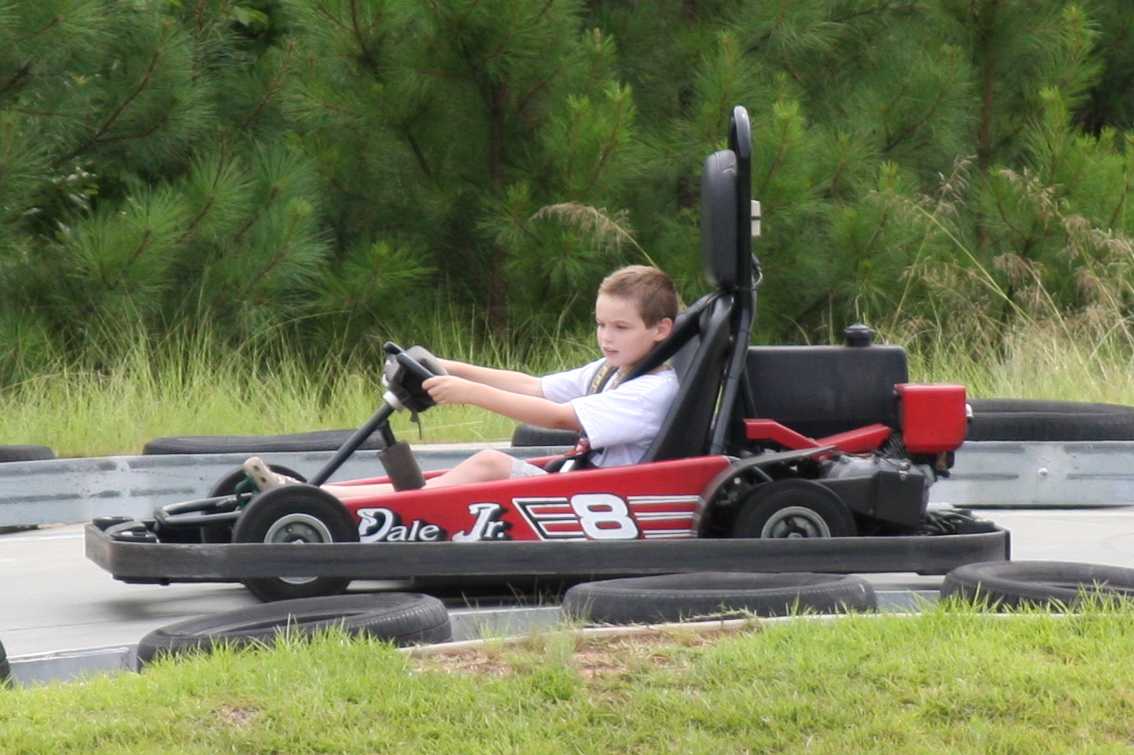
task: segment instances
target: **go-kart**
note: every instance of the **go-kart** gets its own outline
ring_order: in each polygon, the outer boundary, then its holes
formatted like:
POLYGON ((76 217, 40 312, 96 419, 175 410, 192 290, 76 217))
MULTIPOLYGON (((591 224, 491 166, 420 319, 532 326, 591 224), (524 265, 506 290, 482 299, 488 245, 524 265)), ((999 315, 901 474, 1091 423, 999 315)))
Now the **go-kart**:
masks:
POLYGON ((127 582, 240 581, 264 601, 339 593, 355 578, 413 579, 431 581, 570 579, 696 571, 946 572, 961 564, 1009 558, 1008 532, 959 510, 927 512, 929 485, 949 471, 968 422, 965 388, 958 385, 909 383, 904 349, 872 343, 872 332, 863 326, 848 327, 846 346, 749 346, 760 268, 750 249, 755 206, 749 195, 751 145, 747 111, 738 106, 730 124, 729 147, 707 157, 702 182, 702 257, 713 291, 681 312, 669 337, 641 362, 627 380, 669 362, 677 371, 680 388, 661 429, 640 464, 613 468, 590 468, 584 446, 565 456, 534 459, 553 474, 433 489, 421 487, 436 472, 422 473, 409 447, 396 439, 388 421, 395 411, 425 412, 433 403, 421 383, 442 369, 427 349, 387 344, 383 402, 374 415, 310 478, 276 467, 301 481, 258 492, 239 470, 217 482, 207 498, 159 507, 149 519, 100 518, 86 527, 87 557, 127 582), (398 492, 341 500, 320 488, 367 439, 377 434, 386 476, 335 484, 391 483, 398 492))

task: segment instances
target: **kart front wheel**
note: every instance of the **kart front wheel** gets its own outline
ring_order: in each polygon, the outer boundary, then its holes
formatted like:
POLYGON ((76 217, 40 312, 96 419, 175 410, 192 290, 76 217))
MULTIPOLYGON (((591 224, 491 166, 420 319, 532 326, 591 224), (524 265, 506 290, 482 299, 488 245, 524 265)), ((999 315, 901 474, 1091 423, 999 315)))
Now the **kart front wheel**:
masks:
MULTIPOLYGON (((350 514, 338 499, 321 489, 307 485, 289 484, 270 489, 254 498, 237 521, 233 533, 233 543, 303 544, 310 543, 359 542, 358 529, 350 514)), ((249 578, 242 582, 251 593, 264 602, 333 595, 344 592, 352 579, 345 577, 282 576, 249 578)))
POLYGON ((853 516, 848 508, 836 494, 816 482, 799 479, 788 479, 763 484, 747 495, 743 501, 732 530, 732 536, 739 538, 822 538, 855 536, 856 528, 853 516))

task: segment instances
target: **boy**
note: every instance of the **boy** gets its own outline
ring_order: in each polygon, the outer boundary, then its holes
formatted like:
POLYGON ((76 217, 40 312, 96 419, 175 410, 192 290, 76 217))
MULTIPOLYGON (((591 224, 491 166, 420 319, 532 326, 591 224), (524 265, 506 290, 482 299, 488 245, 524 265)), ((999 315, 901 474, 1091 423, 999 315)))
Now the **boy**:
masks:
MULTIPOLYGON (((622 384, 621 379, 672 331, 679 300, 673 283, 665 273, 653 267, 634 265, 616 271, 601 282, 595 306, 598 344, 604 357, 574 370, 538 377, 519 372, 484 367, 451 360, 440 360, 449 374, 428 379, 423 386, 438 404, 472 404, 522 422, 552 428, 582 431, 597 451, 591 462, 598 468, 638 463, 658 431, 678 388, 674 371, 666 365, 622 384)), ((441 475, 426 481, 429 488, 547 474, 543 469, 494 449, 480 451, 441 475)), ((243 466, 260 490, 288 481, 270 471, 259 458, 253 456, 243 466)), ((330 483, 323 488, 342 499, 393 492, 391 485, 338 486, 330 483)))

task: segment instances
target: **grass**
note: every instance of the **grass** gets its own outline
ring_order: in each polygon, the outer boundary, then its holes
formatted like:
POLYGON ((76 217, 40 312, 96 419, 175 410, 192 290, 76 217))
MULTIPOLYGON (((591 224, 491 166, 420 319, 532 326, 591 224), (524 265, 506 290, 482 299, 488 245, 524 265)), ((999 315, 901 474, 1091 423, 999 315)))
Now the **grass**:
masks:
POLYGON ((0 740, 4 753, 138 752, 347 753, 743 753, 750 752, 869 753, 1007 753, 1128 751, 1134 738, 1134 610, 1098 607, 1073 616, 1027 613, 1008 617, 937 605, 916 616, 866 615, 838 619, 754 622, 748 631, 709 637, 670 631, 634 637, 587 639, 578 634, 540 633, 518 643, 488 642, 477 653, 465 650, 414 657, 375 642, 328 635, 306 642, 288 640, 272 651, 222 651, 212 656, 161 662, 142 674, 92 678, 76 683, 0 691, 0 740))
MULTIPOLYGON (((170 435, 270 435, 358 427, 381 403, 380 366, 356 363, 326 365, 313 371, 294 358, 271 358, 253 348, 233 351, 199 340, 159 347, 138 336, 96 370, 63 364, 0 392, 0 444, 37 444, 51 446, 59 456, 97 456, 140 453, 147 441, 170 435)), ((452 406, 422 414, 420 428, 403 412, 393 418, 395 433, 411 442, 507 441, 516 423, 474 407, 452 406)), ((583 363, 595 355, 577 340, 564 339, 558 350, 526 362, 490 344, 472 355, 467 347, 452 342, 452 329, 436 327, 435 353, 516 369, 543 372, 583 363)))
MULTIPOLYGON (((95 370, 63 365, 0 391, 0 444, 47 444, 61 456, 97 456, 140 453, 146 441, 170 435, 267 435, 358 427, 375 409, 381 399, 380 374, 375 364, 327 364, 314 372, 294 358, 269 359, 254 350, 231 351, 200 341, 157 348, 143 338, 137 338, 95 370)), ((994 350, 966 336, 938 333, 933 337, 906 338, 910 329, 884 329, 878 340, 908 345, 912 380, 963 383, 975 397, 1071 399, 1134 405, 1134 348, 1107 335, 1084 331, 1077 322, 1049 320, 1026 320, 994 350)), ((423 339, 436 353, 474 362, 540 373, 582 364, 596 355, 588 333, 549 339, 556 349, 536 358, 518 355, 494 343, 471 349, 454 328, 432 326, 433 338, 423 339)), ((448 406, 422 414, 420 429, 401 413, 392 420, 396 434, 411 442, 507 441, 516 423, 473 407, 448 406)))

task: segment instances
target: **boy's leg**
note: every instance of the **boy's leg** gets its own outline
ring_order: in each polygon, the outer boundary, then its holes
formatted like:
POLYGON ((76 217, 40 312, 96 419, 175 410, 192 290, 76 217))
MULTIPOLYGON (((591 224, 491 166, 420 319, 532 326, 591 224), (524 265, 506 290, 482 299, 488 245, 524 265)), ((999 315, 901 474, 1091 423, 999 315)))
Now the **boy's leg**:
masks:
MULTIPOLYGON (((507 479, 511 477, 515 458, 495 449, 485 449, 464 460, 443 474, 426 481, 425 488, 436 488, 463 484, 507 479)), ((381 495, 394 492, 393 486, 388 484, 356 485, 345 486, 330 484, 323 488, 340 499, 366 496, 381 495)))

